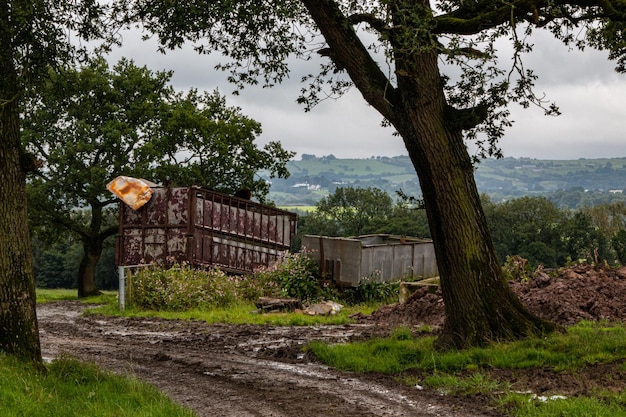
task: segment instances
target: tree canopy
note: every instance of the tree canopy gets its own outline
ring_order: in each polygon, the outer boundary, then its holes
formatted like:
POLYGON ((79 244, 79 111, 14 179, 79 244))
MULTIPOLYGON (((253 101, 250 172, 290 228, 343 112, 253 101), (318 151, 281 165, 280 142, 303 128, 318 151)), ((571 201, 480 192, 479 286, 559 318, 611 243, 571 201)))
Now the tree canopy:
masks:
POLYGON ((191 42, 199 53, 207 54, 219 52, 226 58, 216 67, 229 72, 231 81, 241 89, 247 84, 275 85, 289 76, 291 69, 289 58, 298 57, 311 61, 317 54, 330 59, 321 63, 318 73, 312 72, 302 80, 307 81, 298 100, 308 109, 327 97, 327 93, 341 94, 354 85, 363 93, 365 99, 393 124, 393 102, 400 78, 412 74, 413 70, 394 67, 403 55, 429 50, 436 53, 441 63, 441 85, 445 90, 449 107, 446 121, 464 129, 468 138, 476 140, 482 151, 479 156, 500 155, 497 143, 510 123, 506 106, 511 100, 527 107, 533 104, 542 107, 549 114, 558 114, 558 108, 534 94, 532 89, 536 76, 532 70, 524 66, 523 55, 533 50, 532 33, 537 30, 547 30, 569 47, 583 49, 588 46, 608 50, 610 59, 616 60, 616 71, 625 72, 625 46, 623 36, 626 7, 619 1, 600 2, 596 1, 529 2, 521 0, 504 3, 492 0, 474 1, 447 0, 434 2, 390 1, 306 1, 284 0, 269 3, 252 1, 232 2, 192 1, 183 5, 166 1, 140 0, 135 3, 129 21, 138 22, 150 32, 157 35, 163 52, 191 42), (498 53, 496 41, 503 37, 513 45, 511 64, 500 64, 510 58, 498 53))
POLYGON ((255 175, 261 170, 283 177, 288 175, 285 165, 292 155, 277 142, 271 142, 263 148, 258 148, 254 142, 261 129, 260 124, 242 115, 240 109, 227 106, 224 98, 217 92, 200 94, 194 89, 185 94, 175 91, 169 84, 171 72, 153 72, 124 58, 111 69, 104 59, 98 58, 81 68, 51 70, 46 84, 38 88, 32 99, 25 102, 22 138, 24 145, 42 164, 28 184, 31 221, 42 230, 67 230, 83 243, 84 256, 79 269, 79 297, 97 293, 94 280, 95 269, 105 240, 117 233, 117 219, 112 214, 115 200, 105 186, 107 182, 120 175, 142 178, 156 182, 184 186, 198 185, 232 193, 242 188, 249 189, 260 198, 264 198, 268 190, 267 181, 255 175))

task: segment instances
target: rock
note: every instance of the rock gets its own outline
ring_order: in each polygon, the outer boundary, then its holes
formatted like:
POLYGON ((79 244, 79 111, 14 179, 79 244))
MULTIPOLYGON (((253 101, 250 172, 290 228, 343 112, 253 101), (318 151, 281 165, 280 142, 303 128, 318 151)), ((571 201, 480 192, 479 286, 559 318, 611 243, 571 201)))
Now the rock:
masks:
POLYGON ((332 301, 324 301, 324 302, 313 304, 306 308, 303 312, 304 314, 313 315, 330 315, 335 314, 340 311, 343 307, 343 305, 337 303, 332 301))

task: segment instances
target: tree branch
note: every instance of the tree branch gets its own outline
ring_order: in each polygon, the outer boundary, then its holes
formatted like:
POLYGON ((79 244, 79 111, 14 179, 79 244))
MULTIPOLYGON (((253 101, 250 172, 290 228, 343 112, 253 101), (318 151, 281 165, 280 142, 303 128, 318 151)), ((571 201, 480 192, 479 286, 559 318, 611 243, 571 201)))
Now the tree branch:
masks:
POLYGON ((348 21, 355 25, 361 23, 366 23, 375 30, 381 34, 385 34, 389 32, 390 28, 383 20, 377 18, 371 14, 354 14, 347 17, 348 21))
POLYGON ((104 241, 105 239, 118 233, 119 229, 118 230, 118 226, 111 226, 103 230, 98 234, 98 238, 102 239, 104 241))
POLYGON ((437 26, 432 31, 437 34, 443 34, 447 33, 463 35, 471 35, 479 33, 486 29, 495 27, 510 21, 511 17, 511 9, 512 5, 507 4, 487 12, 482 11, 478 12, 474 11, 469 12, 462 7, 450 13, 434 17, 437 26))
POLYGON ((465 109, 457 109, 449 105, 446 112, 446 120, 451 127, 461 130, 468 130, 473 128, 487 119, 489 112, 489 107, 486 105, 480 104, 474 107, 465 109))
POLYGON ((449 33, 463 35, 469 35, 476 34, 486 29, 493 28, 511 21, 511 10, 516 20, 524 20, 534 23, 539 27, 544 26, 555 19, 562 18, 574 23, 578 23, 587 20, 594 20, 602 18, 607 18, 618 21, 626 21, 626 7, 623 2, 616 0, 559 0, 555 1, 541 0, 517 0, 511 2, 503 3, 498 7, 490 10, 484 7, 488 4, 494 6, 492 2, 467 2, 465 6, 460 7, 448 13, 434 17, 437 25, 433 32, 439 34, 449 33), (599 8, 600 12, 588 10, 590 11, 577 17, 569 13, 567 9, 559 9, 559 6, 569 6, 573 8, 580 8, 581 13, 584 9, 590 9, 599 8), (549 7, 549 13, 541 13, 542 11, 546 12, 549 7))
POLYGON ((394 114, 393 105, 395 98, 395 91, 388 78, 380 69, 353 29, 353 21, 342 14, 336 3, 331 0, 303 0, 302 2, 312 16, 329 47, 328 54, 338 68, 344 68, 367 102, 375 108, 387 119, 392 119, 394 114))

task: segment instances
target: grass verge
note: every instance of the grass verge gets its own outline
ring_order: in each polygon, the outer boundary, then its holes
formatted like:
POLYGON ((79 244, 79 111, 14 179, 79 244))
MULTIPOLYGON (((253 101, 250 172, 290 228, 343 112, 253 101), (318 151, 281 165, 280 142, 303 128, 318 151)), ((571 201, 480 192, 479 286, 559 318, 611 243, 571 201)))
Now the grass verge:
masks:
MULTIPOLYGON (((57 301, 67 301, 78 300, 78 294, 76 289, 44 289, 36 288, 36 299, 37 303, 43 303, 57 301)), ((101 291, 100 295, 83 298, 80 299, 81 302, 92 304, 109 304, 117 302, 117 291, 101 291)))
POLYGON ((498 343, 486 348, 478 348, 461 351, 438 352, 433 348, 434 336, 414 337, 409 329, 398 329, 391 337, 350 344, 330 345, 318 342, 311 343, 308 348, 325 363, 339 369, 360 372, 375 372, 391 374, 410 385, 433 388, 442 392, 463 395, 486 395, 492 399, 493 404, 508 415, 529 416, 626 416, 626 394, 599 391, 592 396, 581 396, 566 398, 561 396, 539 397, 531 393, 516 393, 509 382, 496 380, 490 377, 494 369, 507 370, 536 369, 547 370, 556 374, 566 372, 574 374, 586 366, 614 363, 618 366, 626 357, 626 328, 621 324, 581 322, 563 334, 554 334, 544 338, 530 339, 512 343, 498 343))
POLYGON ((24 416, 35 417, 54 417, 58 416, 71 417, 96 416, 109 417, 192 417, 197 416, 193 412, 178 405, 160 393, 156 388, 131 377, 120 377, 101 370, 94 365, 82 363, 71 359, 58 359, 47 365, 47 373, 43 374, 37 371, 31 366, 6 355, 0 355, 0 414, 4 417, 24 416))
POLYGON ((157 317, 166 319, 199 320, 211 324, 221 323, 228 324, 245 324, 289 326, 336 325, 349 324, 355 321, 349 317, 354 313, 361 312, 367 315, 376 309, 377 305, 360 305, 346 307, 336 314, 326 316, 318 315, 314 316, 293 312, 257 314, 253 312, 257 309, 253 303, 245 302, 239 302, 227 307, 206 309, 195 309, 179 312, 136 309, 132 307, 120 311, 116 304, 111 303, 87 310, 87 314, 101 314, 115 316, 138 317, 157 317))
MULTIPOLYGON (((99 305, 87 309, 86 314, 100 314, 112 316, 135 317, 155 317, 167 319, 198 320, 211 324, 221 323, 228 324, 247 324, 289 326, 334 325, 351 324, 355 321, 349 317, 358 312, 368 315, 378 308, 381 304, 371 303, 344 307, 338 314, 326 316, 312 316, 299 313, 280 313, 254 314, 256 307, 252 302, 237 302, 227 307, 204 309, 193 309, 186 311, 169 311, 143 310, 131 306, 120 312, 116 292, 107 291, 100 295, 79 300, 82 302, 99 305)), ((37 289, 37 303, 67 300, 78 300, 76 290, 50 289, 37 289)))

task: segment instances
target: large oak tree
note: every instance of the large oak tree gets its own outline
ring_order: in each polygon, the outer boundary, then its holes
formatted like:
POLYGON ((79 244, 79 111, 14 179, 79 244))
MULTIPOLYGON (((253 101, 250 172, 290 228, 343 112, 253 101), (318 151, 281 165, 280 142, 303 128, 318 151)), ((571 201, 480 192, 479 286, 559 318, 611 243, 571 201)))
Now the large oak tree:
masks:
POLYGON ((626 4, 620 0, 510 0, 442 0, 431 3, 427 0, 342 1, 329 0, 227 1, 192 0, 183 2, 170 0, 137 0, 129 20, 142 23, 148 31, 157 35, 164 49, 180 47, 184 42, 192 42, 200 53, 220 52, 229 59, 218 67, 230 72, 232 81, 239 85, 260 82, 270 85, 281 82, 289 73, 289 57, 309 58, 316 52, 326 58, 318 74, 308 77, 309 87, 304 89, 299 101, 309 108, 325 96, 325 92, 340 93, 353 84, 358 89, 366 102, 378 111, 403 139, 419 178, 437 257, 446 312, 446 322, 438 343, 440 347, 462 347, 485 344, 492 340, 516 339, 554 330, 555 326, 530 314, 512 293, 502 275, 486 223, 473 175, 473 161, 467 150, 465 140, 475 140, 484 154, 499 155, 497 141, 509 124, 507 104, 514 100, 525 106, 535 103, 549 112, 557 112, 556 108, 540 101, 532 92, 534 74, 523 67, 521 55, 532 48, 525 36, 537 29, 549 30, 566 44, 582 47, 586 45, 609 49, 611 58, 618 59, 618 70, 624 70, 626 45, 623 38, 626 4), (513 44, 512 68, 501 67, 497 61, 495 41, 504 36, 513 44))
POLYGON ((25 101, 22 140, 25 146, 42 164, 27 185, 32 223, 43 231, 67 231, 83 244, 83 257, 78 269, 78 297, 97 295, 95 273, 106 239, 116 234, 118 229, 115 213, 118 202, 106 188, 106 183, 121 175, 147 179, 156 183, 184 186, 198 185, 229 193, 245 188, 262 200, 269 190, 266 181, 255 174, 264 169, 271 177, 288 175, 286 164, 293 154, 284 150, 278 142, 271 142, 262 147, 256 146, 255 139, 262 131, 259 123, 241 114, 240 109, 227 106, 224 98, 217 92, 200 94, 195 89, 185 93, 175 91, 169 83, 172 74, 168 72, 153 72, 124 58, 111 68, 103 58, 95 58, 80 68, 59 69, 49 74, 48 82, 38 88, 32 99, 25 101))

